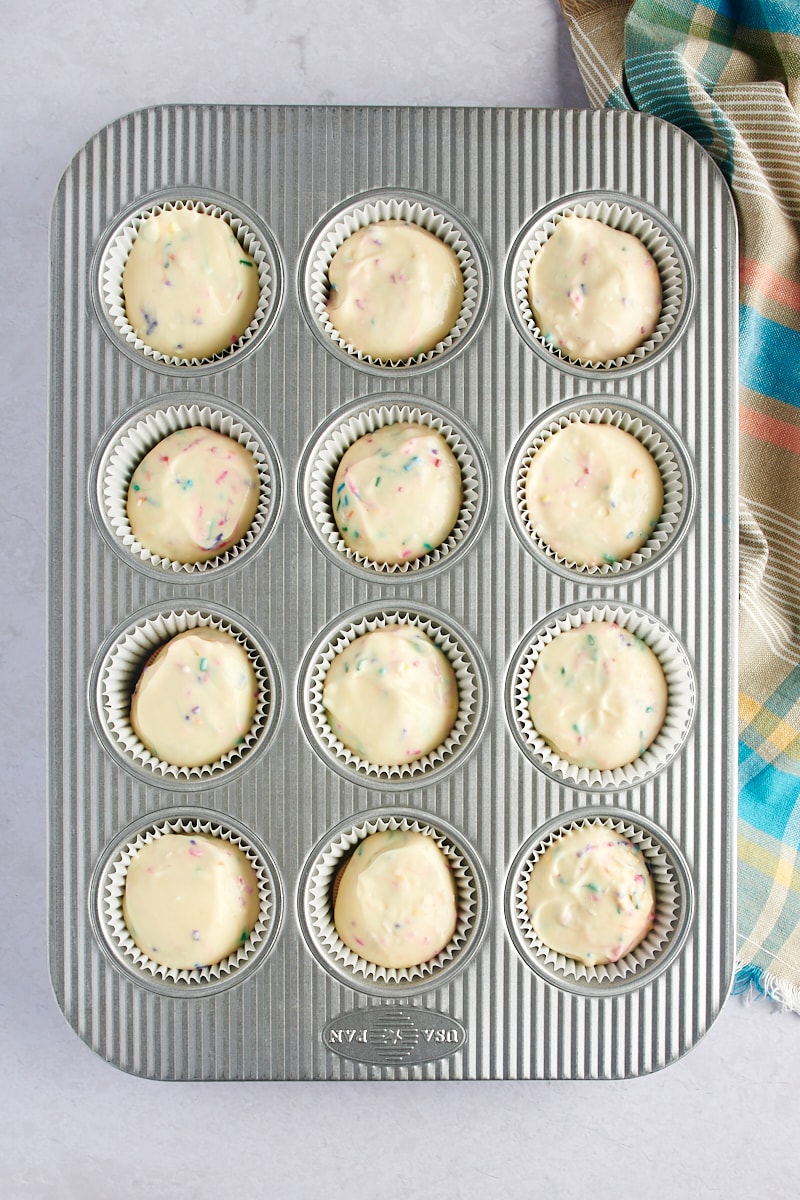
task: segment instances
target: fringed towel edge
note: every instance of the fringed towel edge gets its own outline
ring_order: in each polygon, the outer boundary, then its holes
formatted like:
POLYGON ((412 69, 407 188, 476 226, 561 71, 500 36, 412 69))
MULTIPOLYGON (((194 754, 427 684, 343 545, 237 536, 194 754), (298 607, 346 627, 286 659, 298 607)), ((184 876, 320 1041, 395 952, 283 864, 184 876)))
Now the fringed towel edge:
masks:
POLYGON ((732 990, 732 995, 741 997, 749 1002, 765 997, 777 1005, 782 1011, 800 1014, 800 987, 790 985, 760 967, 751 964, 737 964, 732 990))

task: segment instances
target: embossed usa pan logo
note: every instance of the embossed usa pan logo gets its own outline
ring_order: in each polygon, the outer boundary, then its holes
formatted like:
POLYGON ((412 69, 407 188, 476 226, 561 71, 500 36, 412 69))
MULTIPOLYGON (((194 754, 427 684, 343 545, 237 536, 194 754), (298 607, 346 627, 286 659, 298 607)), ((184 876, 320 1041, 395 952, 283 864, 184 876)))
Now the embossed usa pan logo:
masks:
POLYGON ((450 1056, 464 1046, 467 1036, 465 1028, 455 1019, 441 1012, 412 1006, 384 1005, 339 1014, 324 1027, 322 1037, 325 1046, 336 1054, 360 1063, 379 1066, 413 1066, 450 1056))

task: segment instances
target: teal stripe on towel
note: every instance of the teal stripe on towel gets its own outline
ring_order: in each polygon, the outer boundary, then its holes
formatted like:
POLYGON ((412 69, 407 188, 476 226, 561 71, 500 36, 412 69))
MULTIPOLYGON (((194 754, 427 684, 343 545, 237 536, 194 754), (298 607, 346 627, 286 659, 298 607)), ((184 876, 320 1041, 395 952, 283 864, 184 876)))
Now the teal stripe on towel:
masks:
POLYGON ((741 818, 778 841, 783 840, 800 796, 800 777, 781 771, 763 759, 759 754, 744 743, 739 742, 739 813, 741 818))
POLYGON ((773 321, 746 305, 740 307, 740 371, 741 383, 750 390, 769 396, 796 407, 800 407, 800 332, 773 321))

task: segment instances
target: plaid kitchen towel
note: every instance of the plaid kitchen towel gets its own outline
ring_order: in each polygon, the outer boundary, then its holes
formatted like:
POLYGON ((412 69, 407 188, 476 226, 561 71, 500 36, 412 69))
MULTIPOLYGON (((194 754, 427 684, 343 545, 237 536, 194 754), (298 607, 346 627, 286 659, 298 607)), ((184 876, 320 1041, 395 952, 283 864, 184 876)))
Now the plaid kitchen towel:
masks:
POLYGON ((704 5, 682 0, 559 0, 591 104, 638 109, 674 123, 694 137, 720 164, 735 198, 740 228, 740 529, 739 822, 738 965, 734 991, 765 993, 788 1009, 800 1012, 800 2, 796 0, 708 0, 704 5))

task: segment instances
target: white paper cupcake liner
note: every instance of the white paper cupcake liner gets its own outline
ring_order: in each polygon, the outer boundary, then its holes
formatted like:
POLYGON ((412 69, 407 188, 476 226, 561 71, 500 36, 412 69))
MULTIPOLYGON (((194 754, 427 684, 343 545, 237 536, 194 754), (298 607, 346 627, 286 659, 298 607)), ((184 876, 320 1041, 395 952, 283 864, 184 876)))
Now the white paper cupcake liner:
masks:
POLYGON ((586 604, 582 606, 568 606, 551 615, 525 637, 508 673, 507 710, 515 738, 523 751, 533 764, 552 778, 569 786, 601 791, 626 789, 638 785, 664 769, 679 752, 688 736, 694 717, 696 698, 694 675, 686 652, 672 632, 660 621, 639 609, 611 604, 586 604), (668 692, 666 713, 661 730, 646 751, 631 763, 612 769, 580 767, 562 758, 539 734, 532 723, 528 708, 530 678, 541 650, 561 633, 593 621, 613 622, 633 633, 651 649, 658 659, 665 676, 668 692))
POLYGON ((430 203, 399 192, 379 196, 339 211, 317 236, 309 252, 306 297, 312 321, 328 341, 358 362, 379 368, 394 369, 426 364, 442 356, 463 340, 476 324, 481 307, 483 276, 474 239, 454 214, 445 214, 432 199, 430 203), (327 307, 330 290, 328 271, 333 256, 345 240, 359 229, 376 221, 399 220, 418 225, 443 240, 455 253, 463 276, 464 296, 457 320, 451 331, 432 349, 407 360, 384 360, 362 353, 339 334, 329 317, 327 307))
POLYGON ((535 219, 523 233, 513 268, 510 300, 515 309, 522 328, 526 330, 534 344, 556 359, 590 370, 618 370, 637 365, 658 350, 675 329, 685 304, 687 287, 681 260, 673 239, 657 221, 642 211, 613 200, 587 200, 568 203, 551 211, 544 217, 535 219), (570 215, 591 218, 639 238, 656 263, 662 285, 662 307, 656 329, 651 336, 629 354, 602 361, 591 361, 568 355, 547 339, 538 326, 528 300, 528 282, 533 259, 563 218, 570 215))
POLYGON ((304 911, 307 933, 320 961, 339 977, 362 985, 377 984, 379 993, 384 995, 387 984, 400 995, 406 990, 419 990, 419 985, 435 988, 465 963, 466 953, 474 949, 483 928, 483 915, 486 903, 485 884, 475 860, 450 832, 445 832, 423 816, 375 815, 338 831, 314 857, 308 868, 305 886, 304 911), (367 836, 387 830, 406 830, 421 833, 432 838, 448 859, 456 889, 457 925, 451 941, 428 962, 409 968, 389 968, 371 963, 355 953, 341 941, 334 924, 334 882, 355 846, 367 836))
POLYGON ((233 983, 241 979, 257 961, 261 961, 273 941, 279 922, 280 891, 268 857, 241 831, 223 818, 209 813, 204 815, 178 815, 142 822, 141 827, 115 846, 101 865, 96 886, 96 913, 99 930, 116 960, 137 980, 145 984, 160 982, 184 987, 188 993, 195 994, 224 983, 233 983), (260 900, 259 915, 247 941, 218 963, 189 969, 168 967, 153 961, 134 942, 125 923, 122 904, 128 867, 141 848, 168 833, 206 834, 232 843, 244 853, 256 873, 260 900))
POLYGON ((516 945, 524 960, 541 976, 561 988, 584 995, 607 996, 637 988, 663 971, 680 951, 692 921, 693 898, 691 877, 680 851, 666 835, 649 821, 616 809, 586 809, 569 817, 555 817, 529 839, 518 853, 506 883, 506 915, 516 945), (548 848, 573 829, 601 828, 627 839, 639 848, 650 874, 655 894, 655 916, 652 928, 639 944, 617 961, 597 966, 588 966, 546 946, 531 924, 528 909, 528 883, 537 863, 548 848))
POLYGON ((99 294, 111 329, 128 348, 139 352, 152 363, 188 369, 226 361, 250 344, 270 316, 274 305, 277 266, 274 255, 269 250, 264 235, 256 232, 244 218, 236 213, 234 204, 230 209, 220 204, 192 197, 190 192, 186 198, 161 199, 131 216, 113 233, 101 256, 99 264, 99 294), (127 317, 122 282, 124 267, 141 224, 150 217, 164 212, 184 209, 221 218, 229 225, 243 249, 255 263, 258 271, 260 293, 256 311, 247 328, 233 345, 211 356, 186 358, 168 355, 154 349, 136 335, 127 317))
POLYGON ((116 549, 125 557, 163 573, 202 577, 232 565, 272 530, 278 507, 278 467, 265 433, 257 429, 254 422, 200 397, 195 402, 170 404, 131 416, 113 430, 101 450, 96 471, 97 512, 116 549), (214 558, 199 563, 182 563, 160 556, 141 544, 133 534, 127 513, 128 490, 133 473, 146 454, 167 436, 179 430, 202 427, 227 436, 248 450, 255 460, 259 479, 259 503, 251 525, 239 542, 214 558))
POLYGON ((515 941, 524 958, 551 982, 564 987, 587 987, 607 995, 630 982, 638 986, 643 972, 651 974, 665 966, 678 950, 688 925, 692 906, 689 877, 675 847, 669 847, 665 837, 636 817, 620 812, 595 813, 584 809, 584 814, 550 821, 548 830, 536 835, 524 846, 513 867, 507 891, 508 917, 515 932, 515 941), (651 875, 655 894, 655 914, 653 927, 640 943, 615 963, 590 966, 551 949, 538 936, 531 923, 528 912, 527 891, 529 881, 537 862, 548 848, 572 829, 595 828, 624 837, 639 848, 651 875))
POLYGON ((405 397, 394 402, 365 406, 336 417, 316 440, 311 449, 303 498, 308 514, 308 522, 326 550, 331 551, 335 560, 358 568, 360 573, 387 577, 431 573, 431 569, 452 560, 468 538, 477 533, 486 509, 487 489, 487 474, 483 460, 473 441, 451 416, 442 414, 421 403, 409 403, 405 397), (431 552, 409 562, 390 564, 376 562, 358 553, 346 544, 340 533, 333 514, 332 487, 338 465, 345 451, 361 437, 385 426, 405 422, 428 426, 443 437, 459 464, 462 484, 462 504, 454 528, 442 544, 431 552))
POLYGON ((308 657, 305 670, 301 672, 301 711, 305 709, 307 730, 324 760, 346 778, 367 783, 372 787, 400 788, 421 786, 433 781, 452 768, 476 742, 485 724, 487 714, 485 672, 476 648, 464 632, 417 607, 399 606, 367 611, 347 619, 326 635, 308 657), (447 657, 454 671, 458 688, 459 704, 454 725, 444 741, 425 756, 407 763, 389 766, 375 764, 359 757, 339 740, 329 724, 323 701, 323 690, 327 672, 334 658, 360 635, 397 624, 411 625, 422 630, 447 657))
POLYGON ((591 403, 573 401, 538 422, 523 434, 514 457, 509 500, 522 544, 545 561, 547 565, 566 575, 588 577, 606 582, 622 582, 632 574, 648 568, 655 557, 660 561, 675 548, 688 523, 693 508, 690 473, 687 459, 675 434, 660 427, 653 419, 622 402, 618 404, 612 397, 607 404, 591 403), (576 563, 559 555, 538 535, 531 521, 527 506, 526 487, 528 472, 535 454, 557 432, 575 423, 611 425, 635 437, 651 454, 660 472, 663 488, 662 512, 647 541, 627 558, 597 565, 576 563))
POLYGON ((276 723, 279 695, 276 671, 265 650, 238 621, 211 611, 177 608, 145 614, 111 639, 110 644, 101 651, 92 674, 93 717, 107 743, 126 766, 156 782, 173 786, 205 786, 219 781, 237 768, 250 765, 257 751, 263 750, 276 723), (244 647, 254 669, 258 686, 258 702, 251 728, 240 744, 212 763, 194 767, 177 766, 157 758, 142 743, 133 729, 130 719, 131 698, 138 678, 151 654, 179 633, 200 627, 211 627, 229 633, 244 647))

